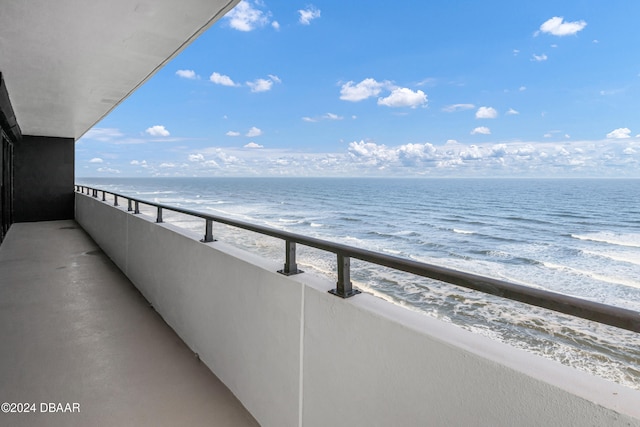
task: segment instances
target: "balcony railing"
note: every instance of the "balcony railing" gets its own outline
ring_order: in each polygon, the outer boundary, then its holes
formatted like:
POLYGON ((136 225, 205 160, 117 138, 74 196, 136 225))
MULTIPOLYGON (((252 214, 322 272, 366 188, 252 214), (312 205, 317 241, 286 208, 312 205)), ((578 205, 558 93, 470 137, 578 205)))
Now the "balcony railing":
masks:
POLYGON ((126 201, 129 211, 136 215, 140 213, 140 204, 157 208, 156 223, 163 223, 163 211, 166 210, 204 219, 206 223, 202 243, 213 242, 213 222, 220 223, 280 239, 285 242, 284 267, 278 272, 287 276, 302 273, 297 267, 296 256, 296 244, 314 248, 335 254, 337 258, 337 287, 328 292, 343 298, 351 297, 361 292, 352 287, 350 260, 355 259, 428 278, 539 307, 635 332, 640 332, 640 312, 612 306, 545 290, 533 288, 504 281, 430 264, 415 261, 289 232, 214 215, 148 201, 141 199, 83 185, 75 185, 76 191, 106 201, 107 193, 113 197, 114 206, 119 206, 119 200, 126 201))

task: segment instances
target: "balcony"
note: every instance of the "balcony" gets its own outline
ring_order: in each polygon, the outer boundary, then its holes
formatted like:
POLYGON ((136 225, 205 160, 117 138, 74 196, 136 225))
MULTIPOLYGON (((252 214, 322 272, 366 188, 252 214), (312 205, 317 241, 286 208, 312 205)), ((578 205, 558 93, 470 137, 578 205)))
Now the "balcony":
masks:
POLYGON ((76 193, 76 220, 14 224, 0 249, 1 335, 4 345, 0 351, 1 400, 9 402, 35 403, 38 412, 42 403, 79 404, 80 413, 0 414, 0 423, 12 425, 259 425, 267 426, 508 425, 640 425, 640 393, 497 342, 365 294, 345 300, 328 293, 336 284, 308 274, 288 276, 276 272, 281 266, 221 242, 201 242, 207 239, 128 209, 126 201, 115 207, 111 201, 76 193))
POLYGON ((23 426, 126 426, 254 426, 259 425, 237 399, 163 320, 131 283, 74 220, 13 224, 0 249, 0 402, 29 403, 32 413, 4 413, 0 413, 0 425, 23 426), (51 402, 64 412, 52 413, 51 402))

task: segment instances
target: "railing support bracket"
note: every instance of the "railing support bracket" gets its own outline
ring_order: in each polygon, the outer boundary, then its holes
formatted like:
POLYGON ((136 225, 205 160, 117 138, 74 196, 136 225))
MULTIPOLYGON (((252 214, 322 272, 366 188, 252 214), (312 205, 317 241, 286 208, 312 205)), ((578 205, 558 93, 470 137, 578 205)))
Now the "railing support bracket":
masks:
POLYGON ((332 294, 345 299, 361 293, 359 290, 353 288, 350 278, 350 258, 339 253, 337 255, 337 261, 338 279, 336 288, 329 291, 332 294))
POLYGON ((282 270, 278 270, 278 273, 288 276, 299 274, 304 272, 297 268, 296 257, 296 243, 292 241, 287 240, 285 241, 286 251, 286 257, 284 267, 282 270))

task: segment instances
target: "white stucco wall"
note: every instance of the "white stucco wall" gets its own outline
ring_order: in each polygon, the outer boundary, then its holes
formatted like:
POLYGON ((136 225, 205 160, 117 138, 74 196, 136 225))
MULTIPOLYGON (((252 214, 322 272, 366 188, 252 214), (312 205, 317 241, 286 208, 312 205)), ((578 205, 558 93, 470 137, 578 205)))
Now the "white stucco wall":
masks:
POLYGON ((275 273, 281 266, 221 242, 202 244, 197 236, 166 224, 155 224, 153 218, 132 214, 85 195, 76 194, 76 219, 126 274, 162 316, 239 399, 263 426, 376 426, 473 425, 504 426, 575 425, 640 426, 640 393, 490 340, 365 294, 344 301, 326 292, 335 284, 307 274, 288 277, 275 273))

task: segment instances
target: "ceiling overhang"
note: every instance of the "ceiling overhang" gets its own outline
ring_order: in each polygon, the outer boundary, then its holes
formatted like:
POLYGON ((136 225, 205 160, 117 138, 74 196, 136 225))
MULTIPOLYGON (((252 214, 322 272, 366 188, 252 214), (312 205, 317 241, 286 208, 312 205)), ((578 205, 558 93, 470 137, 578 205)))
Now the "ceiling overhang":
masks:
POLYGON ((18 124, 24 135, 79 138, 198 36, 237 4, 241 0, 55 0, 20 0, 3 2, 0 18, 0 68, 18 124))

